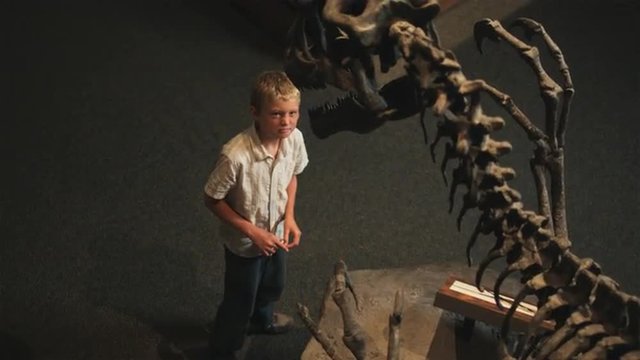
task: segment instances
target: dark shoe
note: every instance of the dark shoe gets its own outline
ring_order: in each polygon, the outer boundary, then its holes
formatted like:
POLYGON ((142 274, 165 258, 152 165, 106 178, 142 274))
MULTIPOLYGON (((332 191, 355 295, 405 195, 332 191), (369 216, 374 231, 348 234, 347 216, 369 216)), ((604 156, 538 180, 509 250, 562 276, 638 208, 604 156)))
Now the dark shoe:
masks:
POLYGON ((261 334, 274 335, 283 334, 289 331, 293 328, 293 318, 287 315, 280 313, 274 313, 272 323, 267 325, 250 324, 248 331, 248 335, 261 334))

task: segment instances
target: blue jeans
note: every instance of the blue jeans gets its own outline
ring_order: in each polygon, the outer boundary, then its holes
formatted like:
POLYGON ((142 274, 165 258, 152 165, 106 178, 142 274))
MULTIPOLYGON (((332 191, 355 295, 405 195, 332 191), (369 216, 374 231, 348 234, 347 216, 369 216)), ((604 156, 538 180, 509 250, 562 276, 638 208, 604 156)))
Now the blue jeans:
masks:
POLYGON ((225 247, 225 268, 223 300, 219 306, 212 329, 210 343, 212 350, 216 352, 228 352, 235 351, 241 348, 250 322, 260 325, 269 325, 272 321, 275 302, 279 299, 284 288, 286 268, 286 254, 282 249, 278 249, 274 255, 249 258, 242 257, 234 254, 225 247))

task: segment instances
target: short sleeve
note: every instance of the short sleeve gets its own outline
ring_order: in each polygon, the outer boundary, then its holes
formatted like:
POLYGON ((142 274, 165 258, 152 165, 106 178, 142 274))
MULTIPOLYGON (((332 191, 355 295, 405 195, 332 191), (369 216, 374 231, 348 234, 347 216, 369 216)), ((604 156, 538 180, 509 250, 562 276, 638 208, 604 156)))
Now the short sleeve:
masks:
POLYGON ((220 155, 215 167, 211 173, 205 185, 204 190, 206 194, 215 199, 224 199, 231 188, 235 185, 237 176, 237 167, 226 155, 220 155))
POLYGON ((294 174, 297 175, 301 173, 305 168, 309 162, 305 144, 304 139, 301 132, 298 132, 298 138, 296 142, 296 148, 295 163, 294 174))

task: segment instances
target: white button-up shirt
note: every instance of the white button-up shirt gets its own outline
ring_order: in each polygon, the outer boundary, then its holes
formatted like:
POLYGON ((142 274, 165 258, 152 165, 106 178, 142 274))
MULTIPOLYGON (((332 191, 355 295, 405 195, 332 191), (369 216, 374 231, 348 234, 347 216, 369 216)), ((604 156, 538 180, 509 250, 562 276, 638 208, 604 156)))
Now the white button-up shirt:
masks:
MULTIPOLYGON (((205 193, 215 199, 224 199, 236 212, 256 226, 275 233, 279 224, 283 218, 288 198, 287 188, 293 176, 302 172, 309 162, 302 134, 297 128, 286 138, 281 140, 278 152, 275 158, 268 153, 262 144, 253 125, 237 135, 224 145, 217 163, 204 188, 205 193)), ((240 256, 251 257, 260 255, 260 251, 251 240, 228 224, 223 222, 220 233, 230 251, 240 256)))

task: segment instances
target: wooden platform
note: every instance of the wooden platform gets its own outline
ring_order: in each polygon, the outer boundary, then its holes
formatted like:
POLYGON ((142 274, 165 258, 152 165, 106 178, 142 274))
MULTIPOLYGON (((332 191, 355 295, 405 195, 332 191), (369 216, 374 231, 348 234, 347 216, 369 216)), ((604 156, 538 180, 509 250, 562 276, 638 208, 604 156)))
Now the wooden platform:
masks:
MULTIPOLYGON (((434 306, 460 315, 465 318, 465 325, 469 325, 473 326, 472 320, 477 320, 498 328, 502 326, 505 316, 513 301, 513 297, 501 295, 501 303, 506 310, 499 309, 495 303, 493 292, 486 290, 481 292, 473 285, 451 275, 443 284, 437 292, 434 301, 434 306)), ((518 331, 525 332, 537 310, 536 306, 529 303, 522 302, 515 311, 511 320, 510 329, 513 331, 518 331)), ((541 327, 549 330, 553 329, 553 322, 546 321, 542 323, 541 327)))

